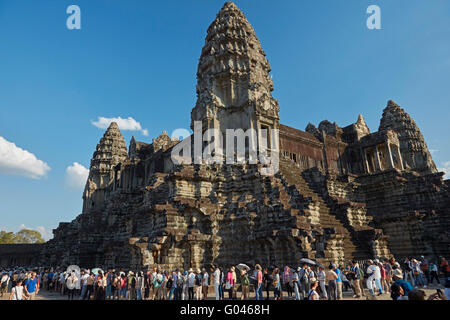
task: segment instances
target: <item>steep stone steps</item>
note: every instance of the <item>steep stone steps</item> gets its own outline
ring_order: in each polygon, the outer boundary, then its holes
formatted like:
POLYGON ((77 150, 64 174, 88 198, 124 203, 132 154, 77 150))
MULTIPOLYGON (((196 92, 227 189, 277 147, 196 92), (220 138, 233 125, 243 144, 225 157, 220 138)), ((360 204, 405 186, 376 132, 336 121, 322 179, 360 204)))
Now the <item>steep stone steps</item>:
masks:
MULTIPOLYGON (((308 202, 308 197, 310 202, 314 203, 316 207, 319 207, 318 211, 319 215, 320 227, 323 229, 334 229, 337 234, 343 234, 343 245, 346 259, 353 258, 357 258, 361 257, 366 258, 367 254, 366 250, 362 250, 353 243, 351 239, 351 233, 335 215, 331 211, 331 210, 322 197, 320 197, 319 193, 309 186, 309 185, 302 175, 300 169, 296 168, 294 164, 288 160, 280 159, 280 172, 283 178, 289 185, 293 185, 301 196, 308 202)), ((330 255, 325 252, 326 257, 330 255)))

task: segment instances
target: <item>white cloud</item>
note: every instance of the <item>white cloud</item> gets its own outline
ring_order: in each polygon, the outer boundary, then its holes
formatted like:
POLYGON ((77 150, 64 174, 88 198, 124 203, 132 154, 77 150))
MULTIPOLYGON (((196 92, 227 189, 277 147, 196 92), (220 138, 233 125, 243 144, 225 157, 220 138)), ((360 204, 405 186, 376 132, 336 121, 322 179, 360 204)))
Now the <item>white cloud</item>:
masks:
POLYGON ((37 228, 36 226, 36 230, 41 233, 41 234, 44 239, 44 240, 48 241, 50 238, 52 234, 48 231, 47 230, 46 228, 42 226, 38 226, 37 228))
POLYGON ((67 167, 66 170, 66 175, 65 182, 68 187, 75 190, 83 190, 85 186, 89 173, 89 169, 86 168, 82 165, 74 161, 73 165, 67 167))
POLYGON ((443 167, 442 168, 438 168, 438 169, 440 172, 444 172, 445 174, 444 178, 446 179, 450 179, 450 161, 446 161, 448 162, 443 163, 443 167))
POLYGON ((140 123, 131 117, 124 119, 120 117, 116 118, 112 118, 98 117, 98 121, 92 121, 91 119, 91 123, 95 126, 101 129, 107 129, 110 125, 112 122, 116 122, 121 130, 132 131, 140 131, 142 135, 147 136, 148 136, 148 131, 147 129, 143 129, 140 123))
POLYGON ((51 168, 44 162, 36 158, 35 155, 19 147, 0 136, 0 173, 23 176, 34 179, 38 179, 44 177, 51 168))

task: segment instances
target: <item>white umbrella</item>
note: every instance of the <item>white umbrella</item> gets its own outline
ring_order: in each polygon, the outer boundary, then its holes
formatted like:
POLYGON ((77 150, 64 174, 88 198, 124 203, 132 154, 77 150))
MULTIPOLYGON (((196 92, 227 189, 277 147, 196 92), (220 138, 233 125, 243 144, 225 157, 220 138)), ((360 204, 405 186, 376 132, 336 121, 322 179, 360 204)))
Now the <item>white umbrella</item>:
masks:
POLYGON ((240 271, 242 271, 242 269, 246 269, 248 272, 251 268, 246 265, 247 264, 242 264, 242 263, 236 266, 236 268, 240 271))
POLYGON ((101 272, 102 272, 102 275, 104 273, 102 269, 98 268, 93 268, 91 272, 96 275, 100 274, 98 273, 101 272))
POLYGON ((306 258, 302 258, 300 261, 300 263, 304 263, 312 265, 316 265, 316 262, 310 259, 306 258))
POLYGON ((66 272, 69 276, 72 272, 76 272, 75 273, 78 278, 80 278, 81 271, 79 266, 75 265, 72 265, 68 267, 66 272))

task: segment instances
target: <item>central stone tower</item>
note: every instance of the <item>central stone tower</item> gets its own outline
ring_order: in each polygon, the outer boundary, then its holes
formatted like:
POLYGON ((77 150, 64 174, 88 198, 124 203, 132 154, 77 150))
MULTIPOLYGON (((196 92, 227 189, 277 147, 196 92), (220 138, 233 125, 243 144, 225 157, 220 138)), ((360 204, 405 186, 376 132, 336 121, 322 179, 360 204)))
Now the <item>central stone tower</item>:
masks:
POLYGON ((220 11, 213 23, 209 26, 206 39, 199 62, 197 77, 197 103, 191 114, 191 127, 194 131, 194 121, 201 121, 203 130, 210 129, 219 129, 225 137, 226 129, 253 129, 257 131, 259 136, 260 129, 279 129, 279 108, 277 100, 272 97, 273 83, 270 73, 271 69, 260 43, 252 27, 240 9, 233 2, 227 2, 220 11))

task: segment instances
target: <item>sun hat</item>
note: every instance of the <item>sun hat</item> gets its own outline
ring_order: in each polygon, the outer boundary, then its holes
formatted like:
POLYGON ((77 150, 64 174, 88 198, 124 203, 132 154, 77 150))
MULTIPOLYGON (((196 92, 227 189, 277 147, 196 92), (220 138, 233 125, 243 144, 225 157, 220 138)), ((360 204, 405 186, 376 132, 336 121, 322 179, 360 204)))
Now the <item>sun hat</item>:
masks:
POLYGON ((403 275, 401 270, 397 269, 394 269, 396 270, 393 270, 393 276, 397 277, 401 279, 403 278, 403 275))

